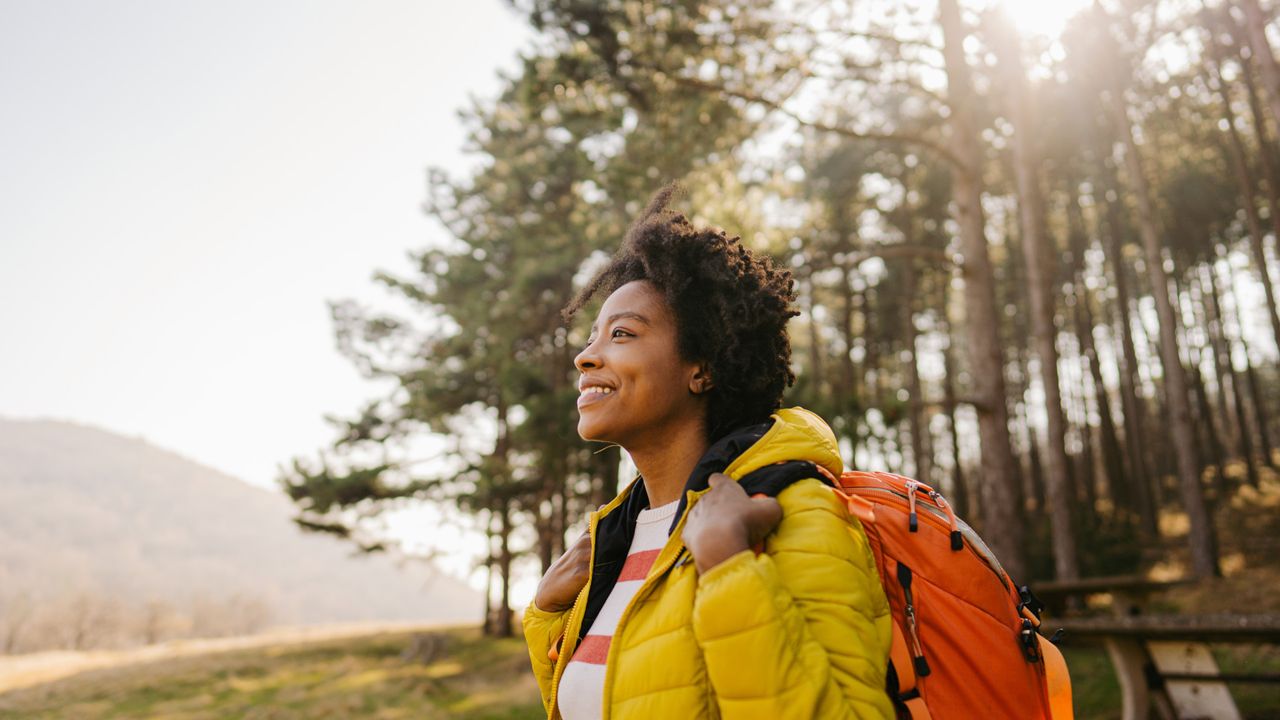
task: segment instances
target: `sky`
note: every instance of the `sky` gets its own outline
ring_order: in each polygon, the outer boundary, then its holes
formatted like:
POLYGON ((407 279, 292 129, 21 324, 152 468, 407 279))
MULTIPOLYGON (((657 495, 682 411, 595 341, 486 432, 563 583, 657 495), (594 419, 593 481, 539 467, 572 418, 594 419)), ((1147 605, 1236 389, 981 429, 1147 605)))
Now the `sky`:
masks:
POLYGON ((256 485, 273 488, 277 466, 297 455, 312 455, 332 439, 325 414, 347 415, 381 392, 336 351, 326 301, 352 297, 372 304, 388 298, 370 279, 375 270, 408 272, 406 253, 444 235, 421 211, 428 166, 464 175, 471 162, 462 152, 466 133, 456 114, 472 98, 496 95, 499 69, 515 71, 517 54, 533 37, 525 22, 501 0, 270 0, 147 0, 8 0, 0 5, 0 370, 0 417, 68 419, 144 439, 256 485))

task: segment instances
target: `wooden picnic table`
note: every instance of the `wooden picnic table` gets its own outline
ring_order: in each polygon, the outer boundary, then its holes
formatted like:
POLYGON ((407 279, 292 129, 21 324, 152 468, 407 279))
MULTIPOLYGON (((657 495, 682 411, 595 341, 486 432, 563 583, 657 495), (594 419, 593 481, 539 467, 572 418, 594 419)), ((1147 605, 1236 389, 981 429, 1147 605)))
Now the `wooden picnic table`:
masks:
POLYGON ((1144 606, 1151 595, 1176 587, 1193 583, 1194 579, 1152 580, 1140 575, 1114 575, 1085 578, 1068 581, 1045 581, 1033 583, 1031 587, 1037 596, 1056 614, 1062 613, 1070 599, 1105 593, 1111 595, 1113 613, 1120 615, 1131 614, 1144 606))
POLYGON ((1280 644, 1280 614, 1215 614, 1211 615, 1142 615, 1115 617, 1048 619, 1047 628, 1063 627, 1065 643, 1100 641, 1106 648, 1121 684, 1124 720, 1142 720, 1149 717, 1153 709, 1162 720, 1181 720, 1185 718, 1212 718, 1216 720, 1238 720, 1241 716, 1227 687, 1226 682, 1251 682, 1280 683, 1280 673, 1231 674, 1219 672, 1208 643, 1280 644))

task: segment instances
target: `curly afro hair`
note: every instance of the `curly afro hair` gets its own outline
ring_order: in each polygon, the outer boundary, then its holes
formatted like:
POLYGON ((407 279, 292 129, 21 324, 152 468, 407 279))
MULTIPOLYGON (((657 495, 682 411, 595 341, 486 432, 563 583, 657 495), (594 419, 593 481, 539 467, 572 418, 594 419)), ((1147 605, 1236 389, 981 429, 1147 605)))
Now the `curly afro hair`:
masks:
POLYGON ((737 237, 729 237, 722 229, 696 228, 682 215, 666 207, 680 187, 672 183, 658 192, 627 233, 619 250, 562 311, 567 321, 599 294, 607 295, 629 282, 646 279, 663 295, 676 320, 679 353, 684 361, 706 362, 713 385, 708 395, 707 440, 712 443, 736 428, 765 421, 780 406, 784 390, 796 380, 789 366, 791 347, 785 324, 798 313, 792 307, 795 297, 791 272, 775 267, 770 258, 753 254, 737 237))

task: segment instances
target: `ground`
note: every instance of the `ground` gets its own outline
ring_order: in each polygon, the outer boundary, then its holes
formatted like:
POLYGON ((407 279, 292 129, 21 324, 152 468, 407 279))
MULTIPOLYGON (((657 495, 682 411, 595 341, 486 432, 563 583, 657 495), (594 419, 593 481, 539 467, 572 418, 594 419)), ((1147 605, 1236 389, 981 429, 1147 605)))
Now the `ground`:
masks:
POLYGON ((483 639, 476 630, 455 628, 380 633, 366 636, 264 645, 91 670, 64 679, 0 695, 0 720, 34 719, 118 720, 150 717, 159 720, 196 720, 232 718, 285 720, 323 718, 438 718, 512 720, 544 717, 521 639, 483 639), (406 660, 404 653, 416 645, 426 656, 406 660))

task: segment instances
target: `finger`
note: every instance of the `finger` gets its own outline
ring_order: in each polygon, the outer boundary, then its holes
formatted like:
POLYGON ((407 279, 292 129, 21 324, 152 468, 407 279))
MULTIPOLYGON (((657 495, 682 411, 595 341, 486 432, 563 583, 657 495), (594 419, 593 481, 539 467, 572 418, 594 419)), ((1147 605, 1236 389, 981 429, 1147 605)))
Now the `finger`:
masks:
POLYGON ((763 528, 765 533, 772 530, 782 520, 783 512, 780 504, 775 498, 762 496, 758 496, 751 499, 751 524, 757 528, 763 528))
POLYGON ((716 473, 709 477, 710 493, 720 497, 724 498, 731 494, 740 496, 745 498, 746 493, 739 483, 729 476, 720 473, 716 473))

